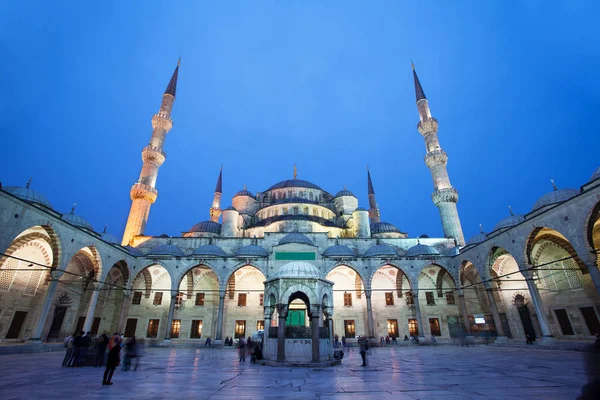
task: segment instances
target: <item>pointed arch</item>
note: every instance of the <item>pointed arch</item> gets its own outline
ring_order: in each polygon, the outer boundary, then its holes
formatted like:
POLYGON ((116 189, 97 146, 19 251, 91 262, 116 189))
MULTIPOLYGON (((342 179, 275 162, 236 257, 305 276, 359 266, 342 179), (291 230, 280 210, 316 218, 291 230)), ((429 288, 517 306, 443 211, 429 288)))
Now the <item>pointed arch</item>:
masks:
POLYGON ((535 245, 542 240, 546 240, 554 243, 558 246, 564 249, 575 262, 584 274, 588 272, 587 267, 581 259, 567 238, 560 232, 554 229, 546 227, 537 227, 531 232, 526 243, 526 258, 529 264, 534 265, 534 260, 536 256, 533 251, 535 245))

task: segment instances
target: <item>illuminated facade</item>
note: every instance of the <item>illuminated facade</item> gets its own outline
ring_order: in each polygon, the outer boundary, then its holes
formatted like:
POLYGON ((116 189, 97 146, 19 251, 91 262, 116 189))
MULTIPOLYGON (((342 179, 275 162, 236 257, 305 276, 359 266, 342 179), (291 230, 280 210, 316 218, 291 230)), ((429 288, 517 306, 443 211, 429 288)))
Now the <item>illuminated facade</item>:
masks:
POLYGON ((222 208, 223 170, 219 174, 208 218, 175 237, 143 235, 151 205, 157 198, 157 172, 165 159, 164 140, 172 125, 170 116, 176 93, 179 64, 166 90, 158 113, 152 119, 153 131, 149 145, 143 149, 141 176, 131 189, 132 206, 122 241, 105 232, 98 233, 74 209, 63 215, 31 187, 4 187, 0 192, 1 227, 0 236, 0 341, 59 340, 76 330, 122 331, 129 336, 170 343, 245 336, 284 322, 289 325, 308 326, 310 318, 317 318, 341 337, 438 336, 443 340, 464 335, 523 339, 526 334, 542 337, 589 339, 600 330, 598 309, 600 277, 595 249, 600 248, 600 169, 579 189, 557 189, 541 197, 528 214, 508 216, 489 233, 481 233, 465 243, 456 206, 458 196, 446 173, 447 156, 437 140, 437 122, 432 116, 421 85, 414 72, 420 132, 427 143, 425 161, 434 181, 433 203, 439 208, 445 238, 411 237, 389 222, 383 222, 369 171, 367 177, 369 208, 361 208, 355 195, 345 188, 334 194, 298 176, 295 168, 292 177, 254 194, 245 188, 235 194, 229 207, 222 208), (282 308, 281 294, 265 294, 265 283, 280 279, 282 271, 296 271, 299 279, 333 283, 331 294, 307 305, 299 295, 290 296, 289 304, 282 308), (289 264, 297 262, 310 264, 312 268, 295 269, 289 264))

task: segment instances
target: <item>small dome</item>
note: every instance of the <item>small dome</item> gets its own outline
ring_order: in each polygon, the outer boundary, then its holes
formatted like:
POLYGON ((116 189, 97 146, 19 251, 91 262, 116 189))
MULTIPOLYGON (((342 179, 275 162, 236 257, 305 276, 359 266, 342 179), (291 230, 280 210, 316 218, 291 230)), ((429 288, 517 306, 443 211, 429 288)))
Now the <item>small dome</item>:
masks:
POLYGON ((288 180, 282 181, 272 186, 267 191, 276 189, 296 187, 313 189, 322 190, 321 188, 314 184, 310 182, 303 180, 297 179, 288 180))
POLYGON ((91 224, 86 220, 84 218, 74 214, 74 211, 71 211, 70 213, 62 215, 61 219, 71 224, 72 225, 92 231, 94 231, 94 230, 91 224))
POLYGON ((370 225, 371 233, 371 234, 384 233, 401 233, 399 229, 397 227, 390 223, 384 222, 380 222, 378 223, 374 223, 370 225))
POLYGON ((40 205, 52 209, 50 202, 44 196, 28 187, 10 186, 4 188, 4 190, 13 195, 19 198, 28 202, 40 205))
POLYGON ((293 243, 309 245, 314 246, 313 242, 305 235, 300 233, 291 233, 286 235, 279 241, 278 245, 288 244, 293 243))
POLYGON ((113 244, 119 244, 120 242, 117 237, 107 232, 103 232, 101 235, 101 239, 108 243, 113 244))
POLYGON ((148 255, 166 255, 179 256, 183 256, 185 255, 183 251, 178 247, 174 245, 168 244, 162 244, 164 245, 160 245, 153 248, 149 251, 148 255))
POLYGON ((133 256, 137 257, 144 256, 144 253, 138 249, 134 247, 128 245, 123 247, 133 256))
POLYGON ((158 236, 160 238, 169 238, 170 236, 168 234, 164 233, 158 236))
POLYGON ((494 228, 494 231, 505 228, 508 228, 516 225, 524 221, 525 221, 525 219, 523 215, 516 214, 518 215, 511 215, 503 219, 499 222, 498 222, 494 228))
POLYGON ((202 232, 209 233, 220 234, 221 230, 221 224, 211 221, 203 221, 196 224, 191 228, 189 232, 202 232))
POLYGON ((399 255, 398 251, 392 246, 384 244, 380 244, 382 245, 377 245, 369 248, 364 254, 365 258, 371 257, 386 256, 393 256, 395 257, 399 255))
POLYGON ((591 181, 595 180, 599 178, 600 178, 600 167, 598 167, 593 174, 590 180, 591 181))
POLYGON ((405 256, 409 257, 424 256, 436 255, 440 255, 439 251, 434 248, 434 247, 426 245, 421 244, 417 244, 417 245, 411 247, 406 251, 405 256))
POLYGON ((534 211, 546 206, 561 203, 577 195, 579 191, 575 189, 561 189, 557 190, 553 190, 552 192, 547 193, 538 199, 532 209, 534 211))
POLYGON ((354 210, 356 211, 368 211, 368 210, 362 207, 359 207, 354 210))
POLYGON ((246 189, 243 189, 239 191, 233 196, 234 198, 237 197, 243 196, 254 197, 254 196, 250 191, 246 189))
POLYGON ((257 245, 248 245, 242 247, 238 250, 236 251, 235 256, 238 257, 268 257, 268 253, 264 248, 257 245))
POLYGON ((307 262, 301 261, 294 261, 285 264, 282 266, 276 276, 278 278, 311 278, 320 279, 321 275, 320 270, 315 266, 307 262))
POLYGON ((323 257, 356 257, 356 254, 354 250, 346 246, 342 245, 335 245, 326 249, 322 254, 323 257))
POLYGON ((228 206, 230 207, 227 207, 224 211, 230 210, 237 211, 233 206, 228 206))
POLYGON ((192 252, 192 255, 200 256, 219 257, 223 257, 223 258, 227 256, 223 249, 218 246, 209 244, 210 245, 204 245, 197 248, 192 252))
POLYGON ((345 196, 355 197, 356 199, 356 196, 350 191, 346 189, 344 189, 336 193, 335 198, 345 196))
POLYGON ((420 238, 428 238, 430 237, 426 234, 423 234, 418 237, 420 238))
POLYGON ((486 239, 487 241, 487 236, 485 233, 481 232, 482 233, 477 234, 467 241, 467 245, 471 245, 480 243, 485 241, 486 239))

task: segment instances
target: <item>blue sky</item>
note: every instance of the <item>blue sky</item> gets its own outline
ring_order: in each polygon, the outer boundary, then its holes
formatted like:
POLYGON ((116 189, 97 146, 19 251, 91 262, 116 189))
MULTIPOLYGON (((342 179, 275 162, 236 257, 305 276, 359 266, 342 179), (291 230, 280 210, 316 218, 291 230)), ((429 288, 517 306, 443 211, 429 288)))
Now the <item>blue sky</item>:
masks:
POLYGON ((599 9, 597 2, 565 1, 480 2, 318 1, 162 2, 155 1, 53 2, 22 1, 5 4, 0 19, 2 110, 0 118, 4 151, 0 161, 0 179, 4 185, 24 185, 31 175, 33 188, 46 196, 57 210, 65 213, 77 201, 77 211, 101 231, 106 223, 113 234, 122 235, 130 205, 129 188, 137 180, 141 166, 140 152, 151 136, 150 118, 156 111, 178 57, 183 56, 172 127, 166 141, 167 158, 158 175, 159 198, 152 208, 146 233, 176 235, 207 218, 220 163, 224 163, 224 208, 245 184, 255 193, 281 180, 292 178, 293 164, 298 163, 299 178, 314 182, 333 194, 346 185, 367 206, 366 164, 370 166, 382 218, 412 235, 443 235, 438 213, 431 201, 432 181, 424 162, 425 145, 415 126, 418 121, 410 65, 414 61, 434 116, 439 120, 441 146, 448 152, 450 180, 460 193, 459 212, 466 238, 478 233, 480 222, 487 232, 508 213, 508 204, 518 213, 527 213, 538 197, 551 190, 550 178, 561 188, 582 186, 598 166, 600 85, 597 75, 600 53, 596 19, 599 9))

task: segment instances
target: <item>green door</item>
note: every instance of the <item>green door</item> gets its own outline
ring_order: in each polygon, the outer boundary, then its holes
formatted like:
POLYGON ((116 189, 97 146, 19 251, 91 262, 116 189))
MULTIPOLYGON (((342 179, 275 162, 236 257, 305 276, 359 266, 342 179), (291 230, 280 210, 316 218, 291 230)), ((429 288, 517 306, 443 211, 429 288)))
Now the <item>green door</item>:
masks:
POLYGON ((304 326, 305 324, 305 310, 289 310, 288 313, 286 320, 286 326, 304 326))

